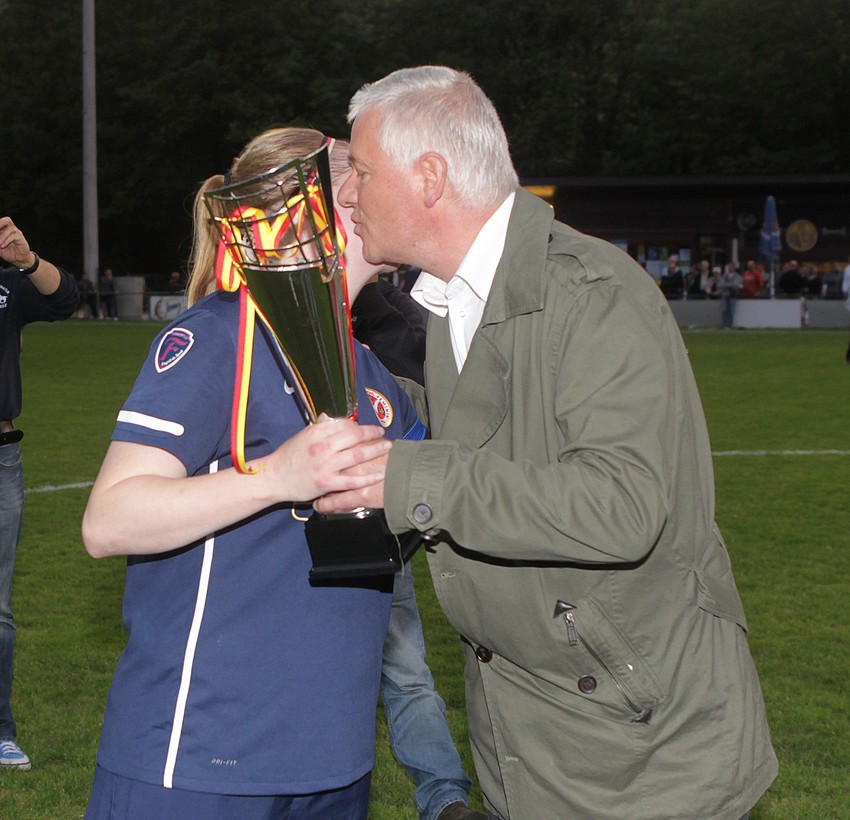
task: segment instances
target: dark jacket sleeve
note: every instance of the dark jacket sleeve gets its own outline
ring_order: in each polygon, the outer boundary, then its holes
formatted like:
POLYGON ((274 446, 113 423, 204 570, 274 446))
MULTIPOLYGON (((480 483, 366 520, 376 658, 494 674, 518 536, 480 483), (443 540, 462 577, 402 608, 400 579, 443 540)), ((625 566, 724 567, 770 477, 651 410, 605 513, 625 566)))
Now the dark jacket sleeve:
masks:
POLYGON ((355 338, 371 349, 386 368, 395 375, 410 379, 421 385, 424 381, 425 335, 425 322, 415 301, 408 295, 388 283, 381 281, 367 284, 360 292, 352 308, 352 318, 355 338))
POLYGON ((73 315, 79 305, 79 293, 76 282, 72 276, 60 268, 60 285, 52 294, 47 295, 40 293, 31 281, 25 280, 22 284, 21 292, 23 324, 27 324, 35 321, 56 321, 66 319, 73 315))

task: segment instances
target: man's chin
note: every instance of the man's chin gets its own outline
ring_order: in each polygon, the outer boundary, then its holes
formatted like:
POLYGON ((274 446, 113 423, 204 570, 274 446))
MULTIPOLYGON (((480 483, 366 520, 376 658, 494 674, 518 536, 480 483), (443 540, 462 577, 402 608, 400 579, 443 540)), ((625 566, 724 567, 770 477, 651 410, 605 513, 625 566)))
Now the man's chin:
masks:
POLYGON ((372 246, 368 241, 361 236, 362 250, 362 255, 365 260, 372 265, 395 270, 401 263, 389 258, 389 256, 379 248, 372 246))
POLYGON ((387 266, 393 263, 387 261, 383 255, 376 251, 371 251, 364 243, 363 248, 363 256, 366 261, 375 266, 387 266))

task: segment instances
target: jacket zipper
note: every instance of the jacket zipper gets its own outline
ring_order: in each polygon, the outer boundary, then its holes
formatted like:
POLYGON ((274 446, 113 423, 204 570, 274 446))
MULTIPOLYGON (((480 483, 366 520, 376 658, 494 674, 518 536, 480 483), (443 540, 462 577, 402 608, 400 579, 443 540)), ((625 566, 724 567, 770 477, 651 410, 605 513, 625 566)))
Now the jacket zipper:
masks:
POLYGON ((588 642, 581 640, 574 618, 573 612, 569 611, 563 615, 567 628, 569 645, 574 646, 583 645, 588 652, 606 672, 613 681, 627 705, 637 715, 631 722, 639 722, 646 719, 651 710, 646 710, 637 705, 608 665, 591 646, 588 642))

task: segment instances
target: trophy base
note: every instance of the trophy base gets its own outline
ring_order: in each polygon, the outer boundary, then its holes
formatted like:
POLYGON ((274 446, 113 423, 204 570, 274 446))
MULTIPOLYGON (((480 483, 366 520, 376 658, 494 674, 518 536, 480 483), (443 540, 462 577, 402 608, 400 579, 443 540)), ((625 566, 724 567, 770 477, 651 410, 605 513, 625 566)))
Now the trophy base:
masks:
POLYGON ((361 509, 350 513, 331 515, 313 514, 305 523, 305 532, 313 563, 310 573, 310 581, 321 581, 326 579, 395 574, 410 559, 422 542, 421 534, 415 530, 396 537, 389 529, 382 510, 361 509))

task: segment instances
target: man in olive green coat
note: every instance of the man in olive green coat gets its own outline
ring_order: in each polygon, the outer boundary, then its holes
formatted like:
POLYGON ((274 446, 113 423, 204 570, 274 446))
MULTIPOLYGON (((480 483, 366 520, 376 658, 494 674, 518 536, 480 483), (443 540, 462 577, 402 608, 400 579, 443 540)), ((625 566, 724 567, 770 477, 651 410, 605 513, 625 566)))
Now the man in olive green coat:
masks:
POLYGON ((561 820, 567 818, 742 818, 777 774, 756 671, 747 646, 746 623, 725 547, 714 520, 713 470, 706 426, 686 351, 671 312, 650 277, 619 249, 557 223, 547 204, 518 188, 505 137, 492 104, 468 76, 439 66, 402 70, 360 90, 352 101, 352 173, 340 191, 371 261, 404 261, 424 268, 413 294, 434 312, 427 327, 426 394, 432 441, 395 443, 384 463, 385 481, 362 491, 326 498, 315 505, 327 513, 361 504, 383 508, 394 532, 418 529, 427 537, 432 575, 441 605, 464 642, 469 728, 477 774, 491 814, 505 820, 561 820))

